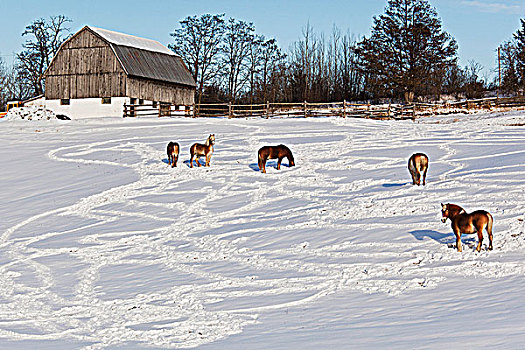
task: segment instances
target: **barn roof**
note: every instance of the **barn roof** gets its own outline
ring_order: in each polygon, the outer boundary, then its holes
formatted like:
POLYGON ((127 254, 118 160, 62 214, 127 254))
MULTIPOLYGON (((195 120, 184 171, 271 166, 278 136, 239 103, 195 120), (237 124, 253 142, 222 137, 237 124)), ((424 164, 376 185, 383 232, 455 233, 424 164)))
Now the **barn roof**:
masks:
POLYGON ((94 27, 85 26, 90 30, 107 42, 112 48, 126 74, 131 76, 185 85, 196 87, 193 77, 180 57, 163 45, 156 41, 94 27))
POLYGON ((156 41, 122 33, 112 31, 105 29, 89 26, 87 27, 89 28, 100 36, 106 41, 112 44, 123 46, 132 47, 144 50, 168 54, 169 55, 174 55, 176 54, 165 46, 156 41))

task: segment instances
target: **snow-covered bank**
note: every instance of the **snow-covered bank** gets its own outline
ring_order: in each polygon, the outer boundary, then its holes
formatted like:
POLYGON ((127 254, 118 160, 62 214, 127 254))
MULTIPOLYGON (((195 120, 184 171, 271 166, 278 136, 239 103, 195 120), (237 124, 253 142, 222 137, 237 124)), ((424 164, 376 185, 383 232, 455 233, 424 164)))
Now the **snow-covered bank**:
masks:
POLYGON ((5 147, 0 158, 6 169, 2 175, 0 238, 0 347, 101 348, 189 347, 254 349, 279 348, 440 348, 517 348, 525 346, 522 294, 525 271, 524 201, 525 175, 525 114, 453 116, 406 121, 380 121, 335 118, 262 120, 154 119, 95 119, 62 123, 58 121, 0 121, 5 147), (468 211, 484 208, 494 215, 494 251, 474 252, 476 236, 464 236, 464 253, 455 252, 450 225, 439 222, 440 201, 460 204, 468 211), (266 174, 258 173, 256 153, 260 145, 284 143, 293 150, 297 167, 275 170, 275 161, 269 161, 266 174), (209 133, 215 133, 217 141, 210 168, 189 168, 186 163, 190 144, 204 141, 209 133), (426 187, 412 187, 406 164, 409 155, 422 150, 431 158, 426 187), (171 169, 166 163, 165 146, 172 139, 182 146, 179 167, 171 169))
POLYGON ((54 112, 50 110, 43 107, 17 107, 19 108, 14 108, 9 111, 5 116, 5 120, 44 120, 57 119, 57 118, 54 112))

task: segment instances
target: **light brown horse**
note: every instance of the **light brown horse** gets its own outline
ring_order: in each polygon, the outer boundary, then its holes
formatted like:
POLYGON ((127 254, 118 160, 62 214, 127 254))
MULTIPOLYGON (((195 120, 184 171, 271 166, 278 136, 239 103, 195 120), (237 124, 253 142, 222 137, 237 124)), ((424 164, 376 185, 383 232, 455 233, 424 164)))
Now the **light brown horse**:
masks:
POLYGON ((205 166, 209 167, 212 154, 214 150, 213 146, 215 143, 215 134, 210 134, 208 138, 204 144, 194 143, 190 148, 190 156, 191 154, 190 163, 190 167, 193 168, 193 158, 195 155, 196 159, 197 166, 201 167, 199 160, 200 156, 206 156, 206 162, 205 166))
POLYGON ((478 244, 476 250, 480 252, 483 239, 483 229, 486 228, 489 238, 489 245, 488 250, 493 250, 493 236, 492 232, 493 222, 493 218, 491 214, 483 210, 480 210, 467 214, 463 208, 457 205, 448 203, 443 205, 441 202, 442 210, 442 222, 445 223, 447 218, 451 220, 451 226, 456 237, 456 243, 457 249, 460 253, 462 251, 461 240, 461 233, 470 234, 477 232, 478 236, 478 244))
POLYGON ((422 176, 424 186, 426 183, 426 176, 428 168, 428 158, 425 154, 421 153, 417 153, 412 155, 409 159, 408 164, 408 168, 413 180, 413 185, 421 185, 421 178, 422 176))
POLYGON ((168 164, 172 166, 172 167, 176 167, 178 159, 179 153, 180 148, 178 143, 176 142, 170 142, 167 146, 168 164))
POLYGON ((269 159, 278 159, 277 168, 280 171, 280 166, 283 158, 287 157, 290 167, 295 165, 294 159, 291 151, 286 145, 281 144, 276 146, 265 146, 259 149, 258 154, 258 163, 259 169, 263 172, 261 173, 266 173, 265 169, 266 161, 269 159))

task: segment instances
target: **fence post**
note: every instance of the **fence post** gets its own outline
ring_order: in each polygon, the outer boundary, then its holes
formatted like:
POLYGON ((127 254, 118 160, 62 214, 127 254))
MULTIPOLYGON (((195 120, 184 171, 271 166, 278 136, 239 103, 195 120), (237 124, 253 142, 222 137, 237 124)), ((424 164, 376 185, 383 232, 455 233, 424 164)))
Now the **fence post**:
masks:
POLYGON ((343 118, 346 118, 346 100, 343 100, 343 118))
POLYGON ((270 111, 270 105, 269 101, 267 101, 266 106, 266 119, 270 118, 269 117, 270 111))
POLYGON ((307 118, 307 101, 305 100, 303 104, 304 116, 304 118, 307 118))
POLYGON ((233 115, 232 110, 232 104, 230 101, 228 104, 228 118, 231 119, 233 115))
POLYGON ((391 110, 391 102, 389 102, 387 113, 387 117, 390 118, 391 110))

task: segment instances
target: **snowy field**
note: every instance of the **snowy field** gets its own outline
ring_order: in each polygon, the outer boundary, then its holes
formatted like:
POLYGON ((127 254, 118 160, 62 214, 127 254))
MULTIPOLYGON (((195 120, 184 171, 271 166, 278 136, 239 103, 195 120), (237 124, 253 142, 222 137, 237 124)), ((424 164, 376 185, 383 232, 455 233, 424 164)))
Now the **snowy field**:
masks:
POLYGON ((147 348, 256 349, 525 349, 525 112, 508 113, 424 118, 415 122, 328 118, 306 119, 89 119, 78 121, 0 120, 1 135, 0 248, 0 349, 143 349, 147 348), (494 251, 487 251, 487 236, 480 253, 475 252, 476 235, 463 235, 463 254, 456 251, 450 224, 440 222, 440 202, 458 203, 469 212, 483 208, 494 215, 494 251), (258 172, 256 152, 262 145, 286 143, 294 153, 297 166, 289 168, 285 159, 279 172, 274 160, 268 162, 266 175, 258 172), (210 168, 188 168, 189 146, 194 142, 202 142, 213 132, 217 141, 210 168), (412 186, 407 167, 407 159, 414 152, 425 152, 430 160, 427 187, 412 186), (182 149, 178 168, 168 168, 165 150, 168 141, 178 141, 182 149))

